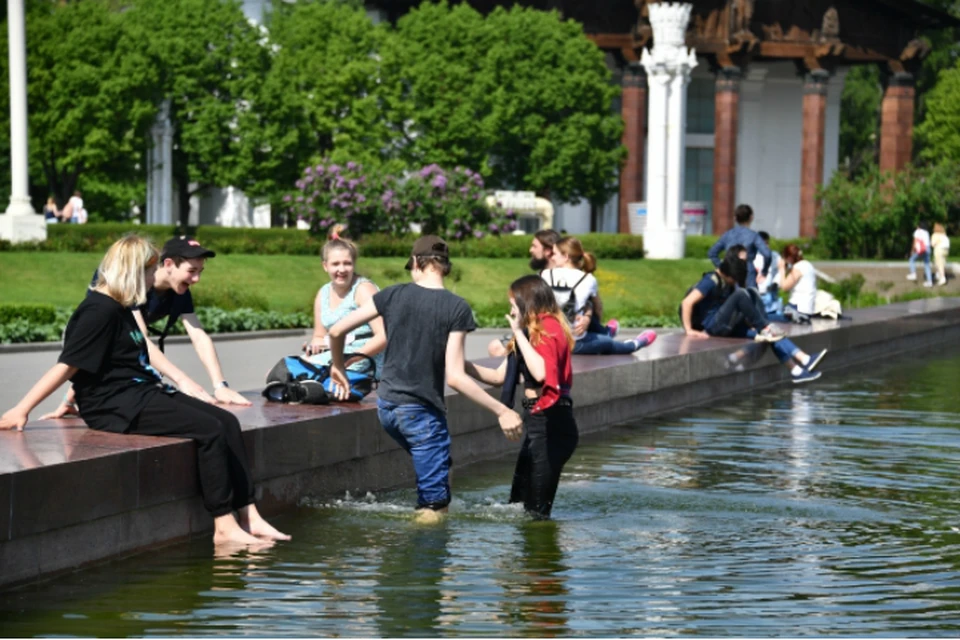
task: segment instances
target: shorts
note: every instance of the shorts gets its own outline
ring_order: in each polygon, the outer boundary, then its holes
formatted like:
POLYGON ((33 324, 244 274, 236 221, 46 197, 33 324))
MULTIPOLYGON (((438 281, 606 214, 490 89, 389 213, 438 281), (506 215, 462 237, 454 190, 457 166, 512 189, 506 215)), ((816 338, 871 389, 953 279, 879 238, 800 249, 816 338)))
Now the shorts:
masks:
POLYGON ((445 414, 436 408, 420 404, 394 404, 378 398, 378 416, 385 431, 406 451, 411 455, 417 482, 418 503, 416 508, 442 509, 451 502, 451 492, 449 478, 452 462, 450 454, 451 440, 445 414))

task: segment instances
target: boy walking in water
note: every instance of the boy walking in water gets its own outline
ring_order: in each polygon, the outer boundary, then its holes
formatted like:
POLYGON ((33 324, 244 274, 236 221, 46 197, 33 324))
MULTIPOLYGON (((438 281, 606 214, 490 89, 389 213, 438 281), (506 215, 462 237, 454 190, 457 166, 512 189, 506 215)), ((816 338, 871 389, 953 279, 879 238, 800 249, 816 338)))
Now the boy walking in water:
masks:
POLYGON ((346 334, 378 317, 383 317, 387 340, 382 374, 378 389, 378 416, 386 432, 411 455, 417 482, 419 521, 434 521, 447 510, 451 498, 450 479, 450 436, 447 425, 443 382, 497 416, 502 430, 509 440, 519 440, 522 434, 522 420, 518 414, 486 393, 465 371, 464 350, 466 334, 477 328, 468 302, 443 288, 451 267, 447 243, 437 236, 424 236, 416 241, 406 267, 411 273, 412 283, 394 285, 376 293, 372 299, 329 329, 332 363, 331 378, 336 385, 338 399, 346 400, 349 388, 345 372, 343 351, 346 334))

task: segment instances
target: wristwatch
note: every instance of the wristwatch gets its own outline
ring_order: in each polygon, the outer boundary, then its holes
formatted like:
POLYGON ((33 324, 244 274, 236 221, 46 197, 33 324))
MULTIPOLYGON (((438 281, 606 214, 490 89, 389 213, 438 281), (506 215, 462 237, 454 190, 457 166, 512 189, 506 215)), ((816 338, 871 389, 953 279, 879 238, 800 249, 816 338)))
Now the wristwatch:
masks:
POLYGON ((226 380, 223 380, 213 386, 215 391, 221 388, 229 388, 229 385, 226 380))

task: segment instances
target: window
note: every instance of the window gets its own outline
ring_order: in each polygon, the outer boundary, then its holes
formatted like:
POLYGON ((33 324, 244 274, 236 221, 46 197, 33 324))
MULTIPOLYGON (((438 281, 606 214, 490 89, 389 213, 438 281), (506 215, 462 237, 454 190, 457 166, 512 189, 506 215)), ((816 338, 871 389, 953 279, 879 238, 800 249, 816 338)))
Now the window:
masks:
POLYGON ((710 148, 687 148, 685 159, 685 173, 684 200, 704 202, 709 206, 712 202, 714 149, 710 148))
POLYGON ((715 103, 715 80, 711 78, 692 78, 687 88, 687 132, 697 134, 714 134, 715 103))

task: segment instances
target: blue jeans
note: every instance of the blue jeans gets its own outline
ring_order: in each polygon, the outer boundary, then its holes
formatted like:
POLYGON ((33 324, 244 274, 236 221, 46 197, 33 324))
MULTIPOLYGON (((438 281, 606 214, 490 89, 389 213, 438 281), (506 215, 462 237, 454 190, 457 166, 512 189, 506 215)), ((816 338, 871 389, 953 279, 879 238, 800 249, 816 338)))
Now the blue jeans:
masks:
POLYGON ((576 341, 572 350, 573 354, 594 355, 628 354, 638 350, 638 345, 634 342, 625 342, 616 340, 606 335, 599 333, 593 333, 589 331, 576 341))
POLYGON ((922 256, 924 261, 925 282, 932 282, 932 277, 930 257, 930 252, 928 251, 921 254, 911 253, 909 260, 909 273, 914 276, 916 275, 916 266, 915 264, 918 257, 922 256))
POLYGON ((451 500, 449 477, 451 463, 450 451, 451 441, 445 414, 434 407, 418 404, 394 404, 378 398, 378 417, 385 431, 406 451, 411 455, 417 482, 418 501, 417 508, 443 509, 451 500))

